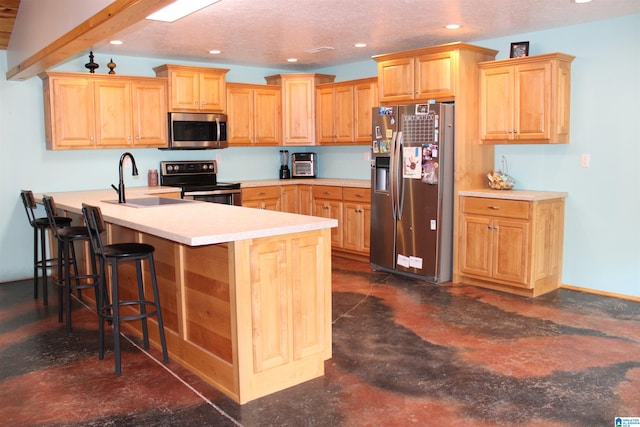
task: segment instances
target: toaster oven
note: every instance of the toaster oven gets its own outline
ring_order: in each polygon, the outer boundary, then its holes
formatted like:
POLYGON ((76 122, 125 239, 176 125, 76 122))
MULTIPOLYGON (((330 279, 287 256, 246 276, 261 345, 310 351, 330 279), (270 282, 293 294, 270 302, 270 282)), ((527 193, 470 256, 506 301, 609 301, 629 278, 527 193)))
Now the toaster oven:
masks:
POLYGON ((317 174, 317 158, 316 153, 292 153, 292 178, 315 178, 317 174))

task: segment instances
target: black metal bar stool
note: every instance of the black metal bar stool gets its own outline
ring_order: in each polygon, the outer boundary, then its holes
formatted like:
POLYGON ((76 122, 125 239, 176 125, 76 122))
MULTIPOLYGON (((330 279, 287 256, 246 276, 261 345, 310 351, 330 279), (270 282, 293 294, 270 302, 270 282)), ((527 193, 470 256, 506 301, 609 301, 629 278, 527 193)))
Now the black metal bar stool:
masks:
MULTIPOLYGON (((34 290, 34 299, 38 299, 38 283, 41 272, 43 291, 42 290, 44 306, 48 304, 47 270, 57 267, 57 257, 47 256, 47 241, 46 236, 51 227, 48 217, 36 217, 35 210, 37 207, 33 192, 29 190, 21 190, 21 197, 29 222, 33 229, 34 250, 33 263, 34 272, 33 276, 34 290)), ((72 218, 58 216, 54 211, 55 223, 60 226, 68 226, 72 223, 72 218)))
POLYGON ((164 362, 168 364, 168 358, 153 254, 155 248, 151 245, 140 243, 117 243, 104 246, 101 239, 101 234, 105 229, 103 218, 99 207, 83 204, 83 213, 89 234, 91 238, 91 247, 93 254, 100 259, 99 273, 100 277, 99 307, 98 311, 99 323, 99 360, 104 359, 104 320, 111 320, 114 328, 114 343, 115 371, 117 375, 121 375, 120 334, 120 321, 141 320, 144 348, 149 349, 149 337, 147 323, 147 317, 155 316, 159 327, 159 335, 164 362), (138 294, 138 300, 120 300, 118 293, 118 263, 128 261, 135 261, 136 267, 138 294), (153 297, 153 301, 145 298, 141 260, 146 260, 149 267, 153 297), (111 303, 107 299, 103 300, 103 295, 106 295, 106 264, 111 264, 111 303), (119 309, 124 306, 138 306, 138 314, 121 316, 119 309))
POLYGON ((91 256, 91 270, 79 275, 75 246, 75 242, 87 242, 91 239, 86 226, 70 226, 59 227, 54 214, 56 210, 54 199, 45 195, 42 200, 54 235, 58 242, 58 278, 57 282, 58 288, 58 321, 62 323, 64 308, 67 332, 71 332, 71 292, 76 289, 78 296, 82 300, 81 290, 93 287, 96 294, 96 309, 98 300, 98 287, 99 283, 95 258, 91 256))

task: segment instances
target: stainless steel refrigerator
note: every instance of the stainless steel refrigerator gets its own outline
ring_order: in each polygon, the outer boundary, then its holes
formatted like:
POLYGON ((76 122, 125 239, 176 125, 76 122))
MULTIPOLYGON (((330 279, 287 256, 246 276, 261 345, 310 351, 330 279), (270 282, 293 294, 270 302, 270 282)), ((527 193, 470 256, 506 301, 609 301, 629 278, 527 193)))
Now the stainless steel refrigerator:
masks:
POLYGON ((373 269, 394 272, 418 278, 433 283, 439 283, 451 280, 452 270, 453 202, 454 104, 432 103, 384 107, 374 107, 372 115, 371 231, 370 263, 373 269))

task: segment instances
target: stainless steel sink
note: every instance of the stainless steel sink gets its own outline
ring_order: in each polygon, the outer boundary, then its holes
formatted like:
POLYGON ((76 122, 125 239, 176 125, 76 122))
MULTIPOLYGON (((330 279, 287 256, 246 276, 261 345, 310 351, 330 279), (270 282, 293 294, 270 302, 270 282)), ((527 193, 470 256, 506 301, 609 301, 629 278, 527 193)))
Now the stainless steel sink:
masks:
POLYGON ((153 207, 179 204, 188 203, 193 203, 193 201, 173 198, 163 197, 144 197, 142 198, 137 198, 129 199, 124 203, 118 203, 118 200, 101 200, 105 203, 120 204, 121 206, 125 206, 137 208, 153 207))

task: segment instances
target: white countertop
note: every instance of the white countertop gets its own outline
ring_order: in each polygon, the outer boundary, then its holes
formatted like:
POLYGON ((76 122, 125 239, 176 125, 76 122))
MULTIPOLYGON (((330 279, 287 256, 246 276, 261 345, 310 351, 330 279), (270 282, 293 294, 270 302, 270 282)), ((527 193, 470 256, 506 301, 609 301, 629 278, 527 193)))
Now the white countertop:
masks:
POLYGON ((551 199, 564 198, 568 197, 568 193, 564 192, 541 191, 527 190, 504 190, 482 189, 478 189, 476 190, 467 190, 457 192, 461 196, 465 196, 489 198, 504 199, 515 200, 532 201, 547 200, 551 199))
MULTIPOLYGON (((99 206, 106 222, 115 224, 191 246, 198 246, 308 231, 337 227, 338 220, 212 203, 193 201, 172 205, 145 207, 139 208, 104 202, 104 200, 117 200, 117 193, 110 189, 100 190, 44 193, 53 197, 58 209, 67 210, 76 213, 81 213, 82 203, 99 206)), ((153 195, 160 196, 164 192, 175 192, 177 188, 167 187, 126 187, 126 200, 153 195)), ((36 195, 37 200, 41 201, 42 195, 36 195)))
POLYGON ((347 179, 337 178, 294 178, 292 179, 287 179, 279 180, 281 179, 261 180, 241 181, 241 187, 244 188, 265 186, 307 184, 308 185, 322 185, 347 187, 370 188, 370 180, 347 179))

